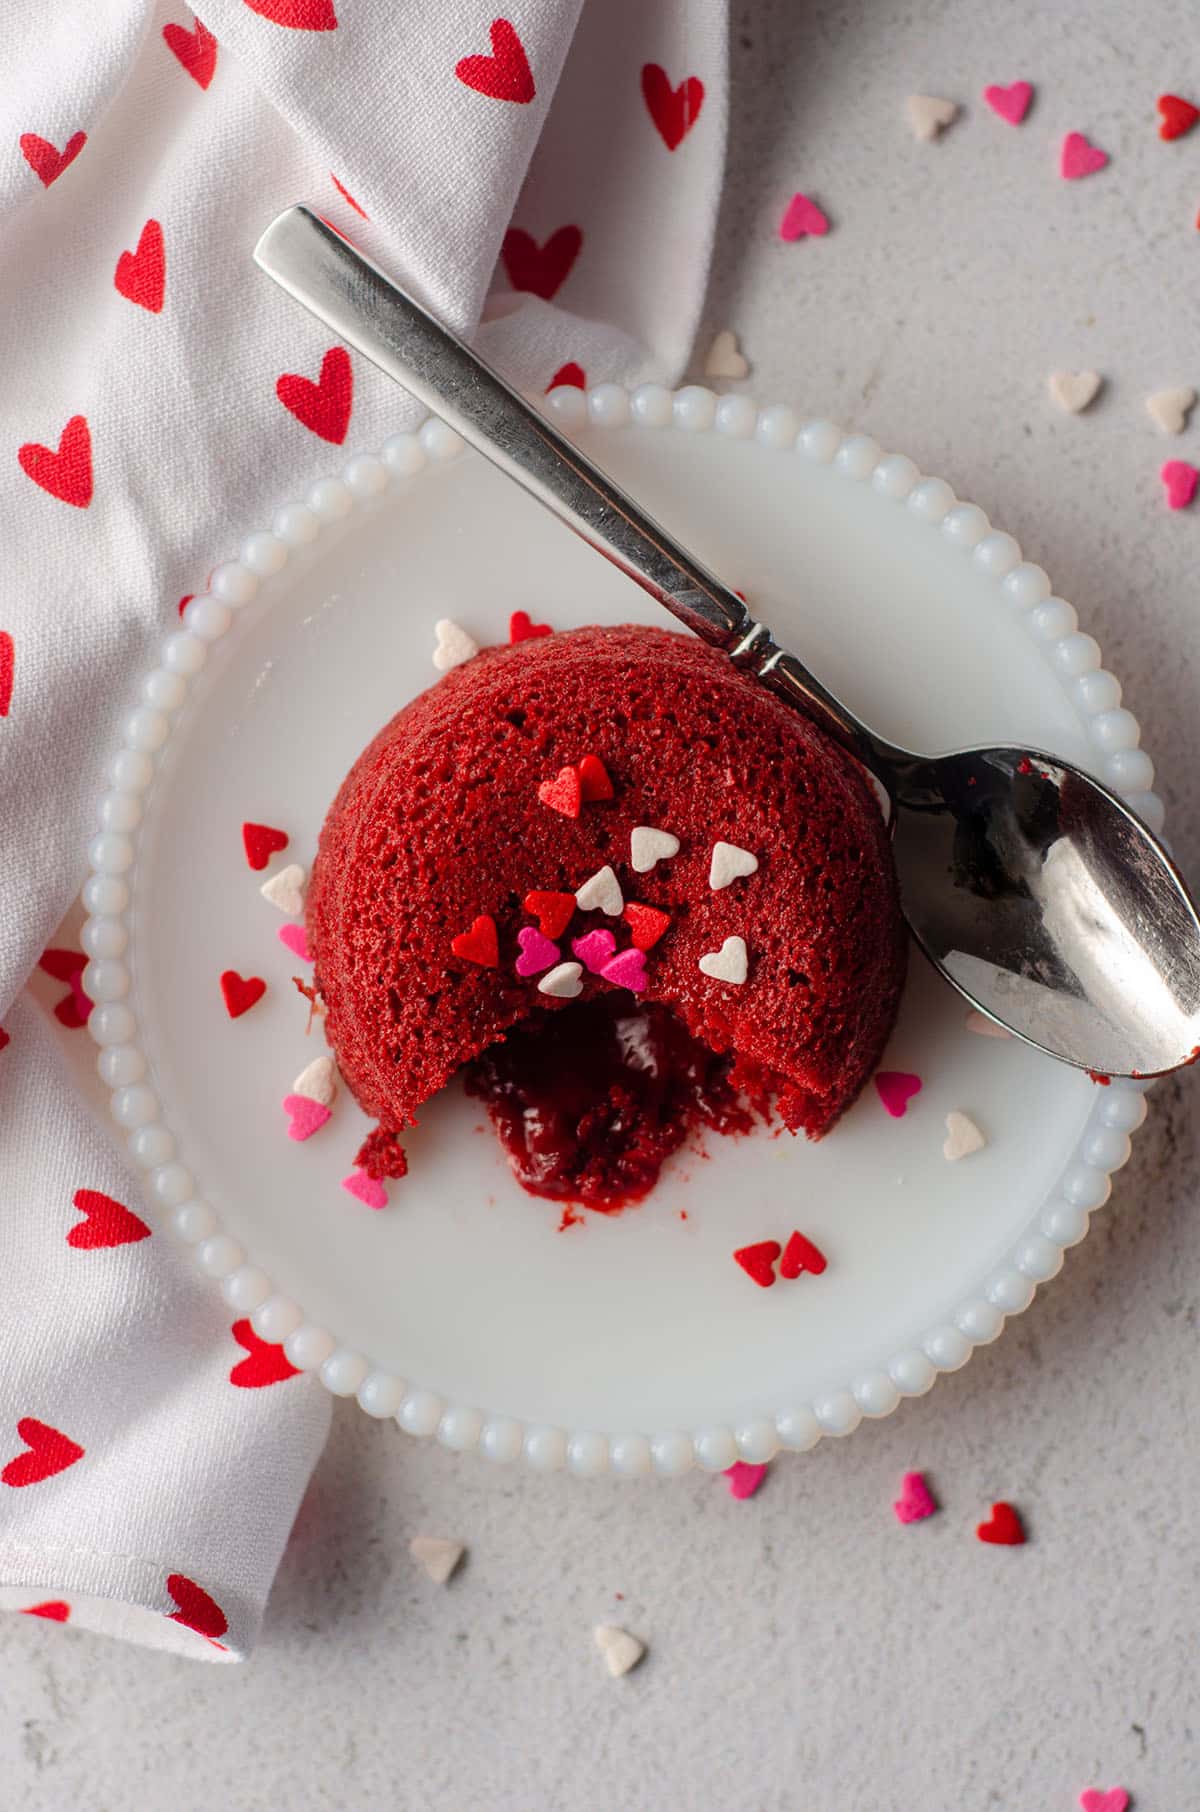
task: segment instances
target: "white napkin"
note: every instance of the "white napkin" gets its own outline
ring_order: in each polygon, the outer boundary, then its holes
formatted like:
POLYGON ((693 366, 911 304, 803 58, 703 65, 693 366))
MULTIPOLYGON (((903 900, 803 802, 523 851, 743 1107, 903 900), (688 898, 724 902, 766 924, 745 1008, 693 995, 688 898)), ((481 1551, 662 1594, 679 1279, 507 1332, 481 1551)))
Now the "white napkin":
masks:
POLYGON ((723 160, 727 82, 725 0, 496 0, 508 13, 456 0, 206 0, 197 20, 176 0, 77 0, 74 5, 7 8, 0 108, 0 522, 0 1026, 0 1604, 210 1659, 242 1659, 252 1647, 278 1558, 328 1425, 329 1399, 315 1380, 287 1370, 172 1246, 112 1131, 84 1100, 93 1055, 71 956, 51 956, 33 991, 17 999, 46 944, 70 950, 70 929, 54 935, 79 886, 117 729, 184 594, 202 592, 208 570, 313 480, 415 418, 401 394, 356 356, 323 364, 331 337, 254 269, 249 254, 260 229, 283 207, 303 199, 468 332, 514 381, 539 394, 567 364, 596 380, 674 379, 686 362, 703 297, 723 160), (284 373, 319 383, 297 415, 276 392, 284 373))

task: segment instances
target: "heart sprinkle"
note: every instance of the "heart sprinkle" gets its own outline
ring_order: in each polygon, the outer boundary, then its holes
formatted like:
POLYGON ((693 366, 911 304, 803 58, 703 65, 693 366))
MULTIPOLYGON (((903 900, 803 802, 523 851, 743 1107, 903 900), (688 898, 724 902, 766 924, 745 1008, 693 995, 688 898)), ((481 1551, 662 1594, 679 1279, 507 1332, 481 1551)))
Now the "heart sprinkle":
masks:
POLYGON ((752 1497, 761 1486, 769 1469, 767 1464, 752 1464, 739 1461, 725 1471, 723 1475, 727 1482, 729 1493, 735 1500, 744 1501, 752 1497))
POLYGON ((893 1511, 898 1521, 903 1524, 909 1524, 924 1520, 936 1513, 938 1507, 922 1472, 907 1472, 903 1476, 899 1497, 893 1503, 893 1511))
POLYGON ((498 966, 499 958, 497 929, 494 921, 490 915, 484 914, 475 918, 469 931, 458 934, 451 940, 451 950, 454 955, 484 967, 494 968, 498 966))
POLYGON ((977 1525, 976 1532, 978 1539, 992 1545, 1023 1545, 1027 1539, 1020 1519, 1015 1509, 1005 1501, 993 1503, 991 1519, 977 1525))
POLYGON ((287 847, 289 840, 285 832, 270 826, 248 822, 242 824, 242 838, 248 865, 255 870, 265 869, 271 856, 287 847))
POLYGON ((300 960, 306 962, 314 961, 309 949, 306 929, 302 924, 288 923, 278 927, 277 936, 287 949, 300 960))
POLYGON ((741 936, 730 936, 725 939, 719 952, 709 952, 698 958, 698 966, 701 972, 714 979, 736 985, 741 985, 746 981, 748 970, 747 946, 741 936))
POLYGON ((668 860, 678 853, 680 846, 679 839, 672 833, 648 826, 636 826, 630 833, 630 863, 635 872, 641 874, 649 872, 662 860, 668 860))
POLYGON ((330 1107, 336 1095, 338 1075, 337 1067, 332 1057, 326 1054, 313 1059, 293 1082, 292 1091, 294 1095, 303 1096, 325 1107, 330 1107))
POLYGON ((584 911, 599 910, 609 917, 617 917, 623 912, 624 902, 617 876, 610 865, 605 865, 576 890, 575 898, 579 909, 584 911))
POLYGON ((553 998, 572 999, 578 997, 582 990, 582 966, 577 962, 563 962, 542 977, 538 984, 539 991, 553 998))
POLYGON ((967 1013, 964 1023, 968 1032, 981 1036, 997 1039, 1011 1039, 1012 1035, 1006 1028, 998 1024, 977 1009, 972 1008, 967 1013))
POLYGON ((433 666, 440 672, 446 672, 470 660, 479 652, 479 645, 461 626, 451 619, 438 619, 434 626, 436 643, 432 656, 433 666))
POLYGON ((616 947, 615 937, 612 932, 604 928, 598 928, 572 941, 572 951, 590 973, 599 975, 603 973, 605 964, 612 958, 616 947))
POLYGON ((554 778, 543 781, 538 787, 538 798, 541 803, 567 817, 577 820, 580 816, 582 800, 582 788, 578 770, 571 766, 564 766, 554 778))
POLYGON ((553 633, 549 624, 535 624, 525 610, 519 609, 510 614, 509 629, 509 643, 515 644, 525 640, 545 636, 553 633))
POLYGON ((954 1109, 946 1117, 947 1135, 943 1145, 943 1155, 947 1161, 954 1162, 984 1149, 988 1142, 981 1130, 967 1115, 954 1109))
POLYGON ((1127 1812, 1130 1802, 1130 1796, 1125 1788, 1118 1786, 1106 1790, 1094 1789, 1086 1789, 1080 1794, 1079 1803, 1082 1812, 1127 1812))
POLYGON ((524 910, 537 918, 540 931, 548 938, 557 939, 565 932, 576 910, 576 902, 574 894, 560 892, 534 890, 527 894, 523 902, 524 910))
POLYGON ((329 1107, 305 1095, 293 1093, 284 1097, 283 1109, 289 1116, 288 1136, 292 1141, 304 1142, 324 1126, 331 1116, 329 1107))
POLYGON ((1063 140, 1060 153, 1060 174, 1064 180, 1079 180, 1104 168, 1109 162, 1108 154, 1094 145, 1081 133, 1071 131, 1063 140))
POLYGON ((907 119, 914 136, 920 141, 927 142, 937 139, 941 132, 957 118, 960 111, 958 104, 947 99, 921 95, 912 95, 906 100, 905 109, 907 119))
POLYGON ((577 764, 583 803, 592 803, 612 800, 615 796, 613 784, 604 765, 596 755, 589 753, 577 764))
POLYGON ((531 977, 551 968, 560 960, 560 948, 535 927, 525 926, 518 933, 518 943, 522 952, 515 963, 516 973, 522 977, 531 977))
POLYGON ((587 384, 585 370, 575 361, 569 361, 557 369, 546 388, 546 394, 562 386, 586 390, 587 384))
POLYGON ((1164 94, 1157 99, 1157 108, 1161 117, 1159 135, 1162 140, 1169 141, 1180 137, 1190 131, 1200 117, 1200 109, 1185 99, 1171 94, 1164 94))
POLYGON ((1186 427, 1188 415, 1196 403, 1197 393, 1190 385, 1153 393, 1146 401, 1147 412, 1161 432, 1169 434, 1179 434, 1186 427))
POLYGON ((593 1632, 595 1642, 603 1657, 610 1676, 618 1678, 626 1674, 641 1661, 646 1652, 645 1644, 622 1628, 610 1625, 599 1625, 593 1632))
POLYGON ((983 100, 999 117, 1011 125, 1019 125, 1024 120, 1034 95, 1033 85, 1027 81, 1017 81, 1007 86, 990 85, 983 90, 983 100))
POLYGON ((624 909, 621 917, 630 925, 632 943, 635 949, 647 951, 656 944, 670 924, 670 915, 664 911, 636 902, 629 902, 624 909))
POLYGON ((1051 374, 1047 382, 1048 391, 1055 404, 1066 413, 1077 414, 1087 409, 1099 393, 1103 382, 1102 377, 1094 371, 1072 372, 1059 371, 1051 374))
POLYGON ((371 1178, 362 1168, 356 1168, 351 1174, 342 1180, 341 1187, 372 1210, 380 1210, 387 1206, 388 1199, 387 1193, 382 1180, 371 1178))
POLYGON ((644 952, 634 947, 621 952, 610 960, 601 971, 602 977, 613 985, 625 988, 636 994, 645 991, 647 984, 644 952))
POLYGON ((781 1255, 782 1248, 776 1240, 766 1240, 737 1249, 733 1253, 734 1260, 752 1280, 762 1288, 771 1287, 776 1280, 774 1267, 781 1255))
POLYGON ((1160 478, 1165 488, 1167 507, 1173 511, 1184 509, 1191 503, 1195 495, 1200 474, 1194 466, 1180 460, 1170 460, 1163 465, 1160 472, 1160 478))
POLYGON ((709 878, 710 888, 715 891, 725 888, 735 880, 755 873, 759 865, 757 857, 749 851, 723 841, 716 841, 712 850, 709 878))
POLYGON ((806 1271, 812 1275, 821 1275, 827 1268, 827 1259, 818 1247, 798 1231, 793 1231, 783 1250, 780 1265, 780 1276, 788 1280, 795 1279, 806 1271))
POLYGON ((921 1091, 922 1081, 916 1074, 888 1071, 879 1071, 874 1078, 875 1086, 880 1100, 888 1114, 895 1118, 905 1117, 909 1100, 921 1091))
POLYGON ((230 1018, 238 1018, 253 1007, 265 994, 267 986, 266 981, 256 977, 243 978, 238 972, 231 969, 223 972, 220 977, 220 989, 230 1018))
POLYGON ((800 193, 795 193, 789 202, 782 217, 779 228, 779 237, 788 242, 793 242, 807 236, 824 236, 829 230, 829 220, 822 210, 808 197, 800 193))
POLYGON ((305 871, 299 864, 289 864, 261 885, 260 890, 262 897, 287 916, 299 917, 304 910, 306 879, 305 871))
POLYGON ((410 1540, 409 1551, 411 1556, 423 1569, 433 1584, 445 1585, 459 1565, 466 1551, 463 1543, 446 1538, 418 1535, 410 1540))
POLYGON ((749 370, 748 362, 739 349, 736 336, 731 329, 723 329, 716 334, 705 360, 704 375, 711 377, 738 380, 745 378, 749 370))

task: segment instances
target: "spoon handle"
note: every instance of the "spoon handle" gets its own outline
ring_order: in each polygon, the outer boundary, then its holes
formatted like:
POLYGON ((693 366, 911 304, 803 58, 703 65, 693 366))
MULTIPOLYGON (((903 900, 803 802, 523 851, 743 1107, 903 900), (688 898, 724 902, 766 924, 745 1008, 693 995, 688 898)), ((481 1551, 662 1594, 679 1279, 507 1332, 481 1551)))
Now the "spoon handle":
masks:
POLYGON ((500 376, 408 294, 308 209, 296 206, 275 218, 255 247, 255 262, 291 295, 425 405, 693 631, 817 719, 841 742, 869 760, 863 729, 793 656, 779 650, 766 626, 756 622, 736 594, 691 555, 500 376))

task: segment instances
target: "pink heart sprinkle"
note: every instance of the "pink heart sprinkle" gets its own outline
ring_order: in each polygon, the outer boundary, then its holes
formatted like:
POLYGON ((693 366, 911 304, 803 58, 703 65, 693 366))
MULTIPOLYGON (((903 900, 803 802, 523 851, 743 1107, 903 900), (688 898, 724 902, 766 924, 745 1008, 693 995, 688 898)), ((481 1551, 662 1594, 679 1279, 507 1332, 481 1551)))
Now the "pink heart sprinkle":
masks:
POLYGON ((279 939, 290 952, 302 961, 309 962, 313 960, 308 948, 306 929, 301 923, 288 923, 279 927, 277 934, 279 939))
POLYGON ((725 1471, 724 1476, 728 1482, 728 1488, 731 1496, 738 1500, 746 1500, 753 1496, 761 1486, 768 1470, 767 1464, 751 1464, 743 1462, 737 1462, 725 1471))
POLYGON ((933 1515, 938 1507, 922 1473, 917 1472, 904 1473, 899 1498, 893 1502, 894 1513, 898 1521, 904 1524, 914 1523, 933 1515))
POLYGON ((805 236, 824 236, 829 230, 829 219, 811 199, 800 193, 795 193, 789 202, 780 223, 779 235, 784 241, 793 242, 805 236))
POLYGON ((1017 81, 1007 86, 999 85, 990 85, 983 90, 983 97, 987 105, 1000 117, 1013 126, 1022 123, 1034 95, 1033 85, 1026 81, 1017 81))
POLYGON ((1079 1802, 1082 1812, 1125 1812, 1129 1805, 1129 1794, 1123 1787, 1117 1786, 1106 1791, 1098 1789, 1086 1789, 1081 1793, 1079 1802))
POLYGON ((881 1102, 890 1116, 897 1118, 904 1117, 908 1101, 921 1090, 922 1080, 914 1074, 901 1072, 879 1071, 874 1078, 875 1086, 881 1102))
POLYGON ((290 1117, 288 1137, 296 1141, 305 1141, 317 1131, 331 1118, 331 1108, 305 1096, 290 1093, 284 1098, 283 1107, 290 1117))
POLYGON ((551 969, 560 959, 560 948, 535 927, 525 926, 518 932, 518 942, 522 951, 515 964, 517 974, 523 977, 530 977, 551 969))
POLYGON ((629 948, 621 952, 606 963, 600 972, 604 979, 616 986, 623 987, 635 993, 643 992, 647 985, 645 952, 635 948, 629 948))
POLYGON ((1195 495, 1200 474, 1196 468, 1184 461, 1170 460, 1163 465, 1160 472, 1160 478, 1165 487, 1167 505, 1170 510, 1179 510, 1189 506, 1195 495))
POLYGON ((370 1178, 363 1169, 355 1169, 350 1175, 342 1180, 342 1187, 369 1208, 377 1210, 384 1208, 388 1201, 386 1190, 381 1180, 370 1178))
POLYGON ((1109 161, 1107 153, 1090 143, 1084 135, 1077 132, 1070 132, 1063 140, 1060 158, 1060 169, 1062 177, 1067 180, 1076 180, 1103 169, 1109 161))
POLYGON ((572 952, 591 973, 599 975, 603 972, 616 947, 615 937, 612 932, 602 928, 597 928, 572 941, 572 952))

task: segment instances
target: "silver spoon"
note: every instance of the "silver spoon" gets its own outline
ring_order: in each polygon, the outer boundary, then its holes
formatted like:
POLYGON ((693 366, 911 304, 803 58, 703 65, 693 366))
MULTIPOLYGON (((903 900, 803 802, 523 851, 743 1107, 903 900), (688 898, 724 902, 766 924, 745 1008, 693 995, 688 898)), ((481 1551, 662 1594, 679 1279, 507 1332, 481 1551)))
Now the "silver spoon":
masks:
POLYGON ((295 206, 272 222, 255 248, 256 263, 284 289, 413 395, 694 631, 818 723, 876 775, 892 800, 895 858, 907 921, 926 954, 965 997, 1001 1026, 1063 1061, 1101 1074, 1150 1077, 1186 1064, 1200 1055, 1200 922, 1177 867, 1144 824, 1094 778, 1057 757, 1027 748, 989 747, 929 757, 896 747, 864 726, 751 616, 739 598, 674 540, 470 349, 309 210, 295 206))

